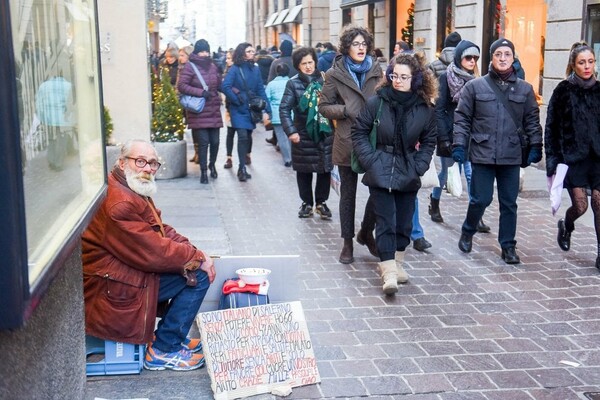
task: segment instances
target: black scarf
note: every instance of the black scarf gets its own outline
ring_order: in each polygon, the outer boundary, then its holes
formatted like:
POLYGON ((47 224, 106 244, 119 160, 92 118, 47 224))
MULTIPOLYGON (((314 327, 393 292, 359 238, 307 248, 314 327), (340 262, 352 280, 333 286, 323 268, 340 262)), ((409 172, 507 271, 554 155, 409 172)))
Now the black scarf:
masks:
POLYGON ((391 107, 394 113, 395 119, 394 147, 397 152, 401 149, 404 144, 405 147, 403 137, 406 137, 406 119, 407 111, 420 99, 416 93, 411 91, 407 92, 402 92, 394 89, 390 86, 388 86, 383 89, 383 93, 389 98, 391 107))

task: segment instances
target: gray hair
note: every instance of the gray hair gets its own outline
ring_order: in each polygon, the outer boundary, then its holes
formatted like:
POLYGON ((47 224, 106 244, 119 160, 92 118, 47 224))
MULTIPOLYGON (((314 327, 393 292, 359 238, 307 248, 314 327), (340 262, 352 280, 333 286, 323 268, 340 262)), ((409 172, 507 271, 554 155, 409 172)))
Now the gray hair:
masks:
POLYGON ((122 145, 120 150, 120 154, 116 161, 115 162, 115 166, 119 167, 118 166, 120 160, 124 160, 131 154, 131 150, 134 144, 137 143, 141 143, 148 144, 153 147, 155 152, 158 158, 158 155, 154 146, 152 143, 146 140, 142 139, 129 139, 122 145))

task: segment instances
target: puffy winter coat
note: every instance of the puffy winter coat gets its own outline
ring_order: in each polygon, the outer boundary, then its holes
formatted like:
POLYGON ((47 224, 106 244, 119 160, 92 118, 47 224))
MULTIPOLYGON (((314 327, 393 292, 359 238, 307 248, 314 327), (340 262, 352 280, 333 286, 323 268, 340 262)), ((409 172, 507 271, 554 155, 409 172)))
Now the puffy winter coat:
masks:
POLYGON ((593 152, 596 156, 600 156, 600 85, 598 81, 592 88, 584 89, 565 80, 557 85, 550 99, 548 106, 545 133, 546 168, 548 176, 554 175, 558 163, 572 164, 585 159, 593 152))
POLYGON ((135 193, 128 187, 123 173, 115 167, 108 178, 108 188, 107 195, 82 236, 82 254, 86 333, 104 339, 129 343, 146 343, 152 340, 156 317, 160 273, 182 274, 186 265, 203 260, 203 255, 186 238, 160 220, 160 211, 155 208, 152 200, 135 193))
POLYGON ((268 77, 270 69, 271 64, 273 63, 274 59, 272 56, 268 55, 258 55, 256 58, 256 63, 258 66, 261 74, 261 78, 264 86, 268 83, 268 77))
POLYGON ((445 47, 441 52, 438 58, 430 63, 428 67, 434 74, 438 78, 445 72, 448 66, 454 59, 454 55, 455 47, 445 47))
POLYGON ((331 156, 332 155, 333 135, 328 136, 325 140, 315 143, 307 133, 306 130, 307 112, 300 112, 299 103, 309 83, 316 79, 322 82, 319 71, 310 76, 303 74, 296 75, 287 82, 281 102, 279 111, 281 123, 285 133, 288 137, 294 133, 298 133, 300 137, 300 143, 292 143, 292 161, 293 169, 299 172, 310 173, 323 173, 330 172, 333 168, 331 156))
POLYGON ((222 79, 217 66, 209 56, 201 57, 192 53, 188 61, 180 72, 177 88, 180 94, 185 94, 202 97, 204 93, 202 85, 190 63, 196 65, 207 86, 210 97, 206 102, 204 109, 199 113, 186 110, 186 121, 190 129, 209 128, 219 128, 223 126, 223 122, 221 112, 221 100, 218 91, 221 85, 222 79))
POLYGON ((357 85, 346 68, 342 54, 335 57, 334 65, 326 73, 325 80, 321 94, 319 105, 319 110, 323 116, 336 121, 332 159, 334 164, 342 166, 350 166, 350 156, 352 149, 351 128, 355 119, 365 104, 367 99, 375 93, 375 88, 382 78, 383 73, 378 62, 374 58, 372 68, 367 72, 362 91, 357 85))
POLYGON ((271 122, 274 124, 281 124, 281 120, 279 114, 280 103, 284 93, 286 85, 290 78, 286 76, 278 76, 272 81, 268 83, 265 90, 266 94, 271 106, 272 116, 271 122))
POLYGON ((418 98, 414 104, 405 111, 405 118, 400 118, 397 109, 388 97, 386 89, 393 90, 388 87, 378 91, 377 95, 369 98, 365 107, 358 116, 352 130, 352 139, 354 151, 365 171, 362 181, 366 186, 405 192, 415 192, 421 187, 420 177, 428 170, 436 143, 436 125, 433 106, 425 102, 422 98, 418 98), (380 103, 380 99, 383 99, 380 123, 377 129, 377 139, 375 150, 370 144, 369 137, 380 103))
MULTIPOLYGON (((469 158, 473 163, 497 165, 521 165, 521 147, 519 135, 513 119, 484 77, 480 77, 470 81, 462 88, 460 100, 454 114, 454 128, 453 147, 460 146, 469 150, 469 158)), ((520 79, 513 73, 503 85, 500 80, 492 69, 488 74, 496 84, 508 90, 508 102, 515 112, 516 116, 522 123, 522 128, 533 146, 542 146, 542 135, 539 117, 539 109, 532 86, 528 83, 520 79)))
POLYGON ((236 64, 230 67, 223 81, 222 87, 222 91, 227 97, 232 126, 234 128, 253 130, 257 127, 253 121, 248 103, 250 98, 249 92, 264 99, 266 103, 266 112, 271 115, 271 109, 266 95, 259 68, 253 62, 249 61, 240 64, 236 64))

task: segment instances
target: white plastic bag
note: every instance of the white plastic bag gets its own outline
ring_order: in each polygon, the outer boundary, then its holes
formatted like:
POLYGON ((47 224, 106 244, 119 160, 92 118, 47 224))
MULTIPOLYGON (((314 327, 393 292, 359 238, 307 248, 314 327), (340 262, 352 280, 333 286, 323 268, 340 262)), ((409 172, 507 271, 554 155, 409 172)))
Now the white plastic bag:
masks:
POLYGON ((338 197, 340 193, 340 189, 341 181, 339 173, 339 169, 337 165, 334 165, 333 169, 330 174, 331 175, 330 182, 331 187, 338 195, 338 197))
POLYGON ((448 168, 448 176, 446 185, 448 190, 450 194, 456 197, 461 197, 463 189, 462 186, 462 182, 459 168, 458 163, 454 163, 451 167, 448 168))
POLYGON ((568 170, 568 165, 559 162, 555 173, 552 177, 548 177, 548 182, 547 180, 549 195, 550 195, 552 215, 554 216, 558 210, 560 206, 562 197, 563 185, 566 174, 568 170))
POLYGON ((429 168, 421 178, 421 188, 426 188, 439 187, 440 185, 437 170, 435 165, 434 158, 432 157, 429 168))

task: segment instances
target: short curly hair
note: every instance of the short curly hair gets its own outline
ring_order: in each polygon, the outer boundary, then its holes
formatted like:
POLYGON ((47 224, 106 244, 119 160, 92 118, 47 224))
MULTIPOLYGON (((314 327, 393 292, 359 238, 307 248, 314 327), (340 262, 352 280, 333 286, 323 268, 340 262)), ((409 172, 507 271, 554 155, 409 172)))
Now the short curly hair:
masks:
POLYGON ((344 55, 348 55, 350 47, 355 38, 359 35, 363 36, 364 40, 367 44, 367 48, 366 51, 369 55, 373 49, 373 44, 374 42, 373 37, 367 29, 362 27, 352 26, 347 26, 343 31, 340 36, 339 46, 339 52, 344 55))
POLYGON ((302 60, 305 56, 311 55, 315 63, 315 70, 318 59, 318 57, 315 49, 311 47, 299 47, 293 51, 292 56, 292 61, 294 68, 298 71, 300 71, 299 67, 302 60))
POLYGON ((425 55, 421 52, 405 52, 399 54, 392 58, 385 72, 385 78, 380 83, 379 88, 389 86, 393 86, 389 76, 393 72, 396 65, 406 65, 410 68, 412 76, 411 85, 411 91, 416 92, 418 96, 422 98, 429 104, 438 97, 438 81, 430 69, 426 67, 427 64, 425 55))

